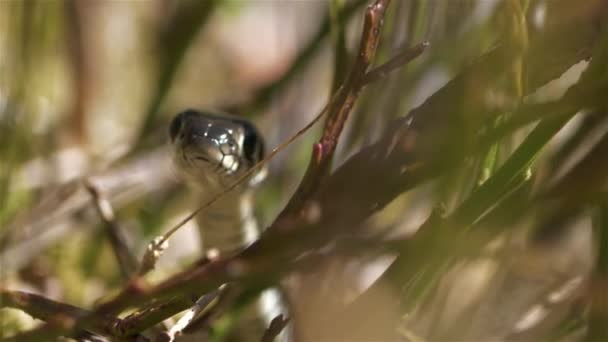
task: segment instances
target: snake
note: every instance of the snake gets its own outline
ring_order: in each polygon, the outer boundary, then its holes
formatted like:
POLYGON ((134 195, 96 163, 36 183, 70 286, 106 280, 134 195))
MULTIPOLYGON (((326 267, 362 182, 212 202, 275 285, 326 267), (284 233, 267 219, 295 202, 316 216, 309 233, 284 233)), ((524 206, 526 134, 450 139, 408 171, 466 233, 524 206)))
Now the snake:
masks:
MULTIPOLYGON (((212 199, 217 199, 196 217, 202 252, 218 251, 220 255, 233 253, 242 249, 253 243, 259 237, 260 231, 254 215, 254 190, 264 179, 267 173, 265 168, 260 168, 246 177, 237 187, 226 193, 226 189, 245 176, 250 169, 264 158, 265 150, 264 139, 256 127, 249 121, 243 118, 228 114, 188 109, 175 115, 169 125, 170 153, 173 164, 185 182, 200 195, 200 203, 205 203, 212 199)), ((239 340, 243 340, 242 336, 247 336, 246 340, 258 340, 272 319, 284 311, 280 294, 276 289, 270 289, 263 292, 252 308, 245 309, 235 327, 247 333, 238 332, 239 340)))

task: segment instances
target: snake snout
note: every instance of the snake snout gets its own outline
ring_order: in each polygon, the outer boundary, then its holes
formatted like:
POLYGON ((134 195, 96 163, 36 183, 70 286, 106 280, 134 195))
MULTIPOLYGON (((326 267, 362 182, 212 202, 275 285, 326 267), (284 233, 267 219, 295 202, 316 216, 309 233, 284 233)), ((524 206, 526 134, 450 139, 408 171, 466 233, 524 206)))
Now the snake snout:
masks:
MULTIPOLYGON (((252 124, 243 119, 226 115, 221 115, 193 110, 187 110, 175 116, 169 128, 169 136, 173 150, 174 162, 180 172, 197 183, 212 186, 225 184, 229 183, 263 158, 264 149, 262 137, 252 124)), ((250 184, 255 184, 264 178, 264 172, 260 171, 252 176, 250 184)))
POLYGON ((203 160, 212 163, 219 163, 225 155, 222 153, 220 144, 214 139, 196 134, 188 134, 182 143, 184 149, 193 156, 195 156, 195 159, 203 160))

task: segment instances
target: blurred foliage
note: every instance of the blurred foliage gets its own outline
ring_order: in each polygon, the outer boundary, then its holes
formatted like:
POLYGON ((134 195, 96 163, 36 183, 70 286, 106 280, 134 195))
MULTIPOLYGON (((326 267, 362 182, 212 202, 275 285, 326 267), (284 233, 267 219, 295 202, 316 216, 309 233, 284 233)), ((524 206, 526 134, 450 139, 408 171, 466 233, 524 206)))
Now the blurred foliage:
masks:
MULTIPOLYGON (((330 248, 357 239, 347 252, 328 253, 310 267, 285 279, 296 334, 301 340, 344 339, 427 341, 546 340, 608 341, 608 255, 606 189, 608 170, 608 121, 606 117, 608 82, 608 6, 602 0, 394 0, 389 8, 375 65, 381 65, 399 52, 424 40, 432 44, 422 57, 365 88, 341 138, 335 168, 341 167, 355 153, 403 129, 417 144, 411 159, 432 162, 427 176, 396 183, 387 207, 329 243, 330 248)), ((39 293, 59 301, 89 308, 124 285, 103 225, 81 183, 85 179, 96 179, 112 204, 134 255, 141 256, 148 242, 196 207, 196 196, 176 181, 167 159, 161 157, 169 118, 184 108, 212 108, 252 118, 267 137, 268 150, 278 145, 310 120, 344 80, 358 43, 366 0, 290 1, 236 1, 230 0, 126 2, 88 1, 0 1, 0 287, 39 293)), ((256 211, 267 226, 290 198, 306 168, 312 143, 319 132, 316 127, 270 162, 268 180, 260 187, 256 211)), ((191 225, 178 232, 150 280, 164 279, 200 256, 191 225)), ((6 337, 33 326, 14 310, 0 309, 0 336, 6 337)), ((219 317, 211 329, 217 340, 228 334, 235 311, 219 317)), ((369 184, 352 184, 348 187, 372 187, 378 179, 369 179, 369 184)))

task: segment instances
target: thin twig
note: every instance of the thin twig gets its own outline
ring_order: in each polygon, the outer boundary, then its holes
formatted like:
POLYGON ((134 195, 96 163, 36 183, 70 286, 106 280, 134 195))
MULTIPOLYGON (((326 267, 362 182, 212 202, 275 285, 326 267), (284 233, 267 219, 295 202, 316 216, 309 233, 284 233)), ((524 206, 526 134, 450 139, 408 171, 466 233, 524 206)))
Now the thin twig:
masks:
POLYGON ((220 292, 214 302, 212 307, 211 307, 203 313, 194 318, 182 332, 186 334, 191 334, 209 328, 214 321, 228 310, 233 303, 233 299, 238 292, 231 284, 225 284, 220 287, 220 292))
POLYGON ((148 244, 140 265, 140 267, 137 273, 136 277, 141 278, 149 272, 154 269, 158 260, 169 246, 167 238, 163 236, 160 236, 155 238, 150 242, 148 244))
POLYGON ((0 303, 1 307, 10 307, 22 310, 33 317, 49 323, 50 325, 63 332, 67 332, 74 331, 75 327, 103 335, 117 336, 115 328, 119 323, 120 319, 110 316, 97 314, 81 308, 52 300, 42 296, 30 293, 19 291, 14 291, 0 288, 0 303), (82 322, 82 325, 77 325, 77 322, 82 322), (82 320, 83 316, 88 319, 82 320))
POLYGON ((216 290, 202 296, 196 301, 194 306, 179 319, 174 326, 169 329, 168 334, 170 341, 174 340, 176 336, 180 335, 193 321, 197 315, 204 311, 220 294, 223 288, 221 287, 216 290))
POLYGON ((123 336, 128 336, 140 331, 144 330, 161 322, 165 319, 173 316, 178 313, 183 311, 196 304, 197 296, 183 296, 159 303, 155 303, 151 306, 143 310, 138 311, 126 317, 119 322, 117 329, 121 334, 123 336))
POLYGON ((343 86, 338 89, 334 95, 335 100, 329 106, 327 119, 325 123, 322 135, 317 144, 313 145, 311 159, 303 179, 291 200, 279 216, 278 220, 284 220, 300 210, 307 216, 307 211, 305 202, 318 188, 323 179, 328 175, 335 150, 344 125, 358 97, 360 91, 365 84, 362 81, 375 55, 378 46, 381 28, 386 8, 391 0, 377 0, 368 6, 365 15, 365 20, 358 51, 357 56, 343 86))
MULTIPOLYGON (((365 20, 357 57, 348 75, 339 98, 329 110, 328 118, 325 124, 322 136, 319 142, 322 146, 321 153, 321 161, 319 167, 321 170, 321 174, 326 173, 327 167, 330 163, 343 127, 349 115, 361 89, 364 85, 362 81, 376 53, 380 37, 380 33, 384 17, 385 11, 391 0, 377 0, 368 6, 365 16, 365 20)), ((314 178, 316 173, 309 176, 314 178)))
MULTIPOLYGON (((200 298, 194 295, 181 295, 163 302, 158 303, 154 303, 144 309, 133 313, 123 319, 117 328, 124 335, 128 335, 143 330, 193 306, 200 298)), ((141 277, 134 277, 118 296, 130 296, 131 294, 140 292, 144 285, 141 277)), ((218 257, 208 252, 203 259, 195 263, 195 267, 202 267, 218 257)), ((96 308, 96 312, 102 312, 108 314, 113 314, 119 311, 103 305, 96 308)))
MULTIPOLYGON (((172 327, 165 332, 164 336, 168 341, 172 341, 179 335, 183 334, 187 329, 191 329, 193 325, 196 325, 201 313, 207 310, 212 302, 216 302, 222 298, 230 285, 224 284, 217 289, 200 297, 188 311, 172 327)), ((217 250, 211 249, 206 254, 202 260, 197 264, 202 265, 218 258, 220 253, 217 250)))
POLYGON ((402 67, 422 54, 430 45, 430 43, 425 41, 412 47, 407 47, 405 48, 395 56, 383 64, 374 68, 366 73, 366 74, 361 82, 365 85, 376 81, 387 76, 391 72, 402 67))
POLYGON ((101 192, 99 188, 90 180, 85 180, 84 186, 90 194, 92 198, 97 211, 104 224, 105 232, 106 232, 114 253, 117 259, 122 276, 125 280, 132 276, 137 268, 137 260, 131 251, 126 240, 124 232, 121 228, 116 219, 112 206, 108 200, 101 192))

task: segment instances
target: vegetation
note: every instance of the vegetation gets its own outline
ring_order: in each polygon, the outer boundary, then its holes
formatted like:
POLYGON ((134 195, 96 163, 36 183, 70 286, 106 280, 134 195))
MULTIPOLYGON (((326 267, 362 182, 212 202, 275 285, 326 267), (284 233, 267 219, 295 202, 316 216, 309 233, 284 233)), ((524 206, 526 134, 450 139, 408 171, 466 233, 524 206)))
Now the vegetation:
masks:
POLYGON ((268 286, 282 286, 290 312, 276 318, 263 336, 251 340, 271 341, 288 324, 296 341, 369 341, 608 340, 608 207, 606 193, 608 169, 608 119, 605 115, 608 86, 608 7, 606 1, 536 0, 336 0, 305 2, 207 0, 142 2, 2 2, 0 6, 0 337, 8 339, 49 341, 63 336, 82 341, 100 336, 113 340, 224 340, 240 310, 268 286), (258 216, 267 228, 257 242, 233 255, 199 255, 189 219, 210 203, 200 203, 174 176, 165 150, 167 125, 172 115, 188 107, 214 108, 251 118, 268 137, 269 154, 260 167, 269 167, 269 176, 257 193, 258 216), (188 309, 197 311, 193 322, 182 318, 188 309))

